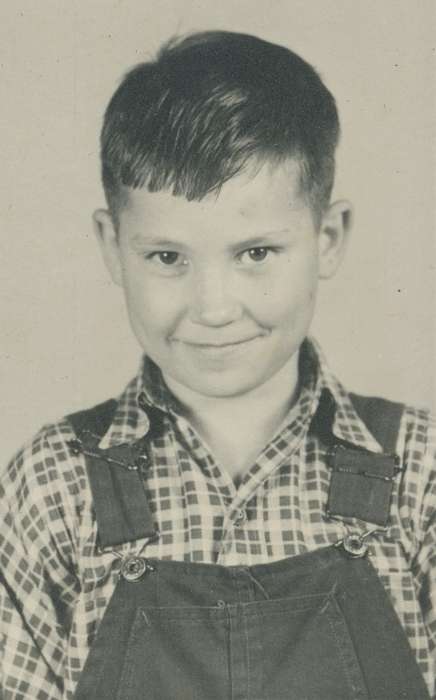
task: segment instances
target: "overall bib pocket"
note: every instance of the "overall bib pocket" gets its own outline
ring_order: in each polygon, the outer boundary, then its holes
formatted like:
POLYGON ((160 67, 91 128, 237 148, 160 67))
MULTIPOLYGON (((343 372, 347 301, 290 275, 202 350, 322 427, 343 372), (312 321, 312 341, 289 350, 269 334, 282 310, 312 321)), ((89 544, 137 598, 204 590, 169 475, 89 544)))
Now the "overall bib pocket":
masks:
POLYGON ((138 609, 130 632, 117 696, 117 700, 169 700, 174 697, 180 700, 223 700, 227 699, 257 700, 364 700, 368 698, 360 668, 343 615, 333 595, 320 594, 255 602, 231 604, 208 608, 198 607, 142 607, 138 609))
POLYGON ((369 697, 360 666, 344 616, 334 594, 330 593, 267 601, 248 606, 245 621, 249 649, 257 649, 257 656, 251 658, 250 693, 246 696, 253 700, 365 700, 369 697))
POLYGON ((225 680, 229 678, 229 667, 227 651, 229 630, 228 616, 225 609, 217 607, 145 608, 138 608, 130 633, 116 700, 138 700, 142 698, 149 700, 161 700, 173 698, 180 700, 199 700, 231 697, 225 680))

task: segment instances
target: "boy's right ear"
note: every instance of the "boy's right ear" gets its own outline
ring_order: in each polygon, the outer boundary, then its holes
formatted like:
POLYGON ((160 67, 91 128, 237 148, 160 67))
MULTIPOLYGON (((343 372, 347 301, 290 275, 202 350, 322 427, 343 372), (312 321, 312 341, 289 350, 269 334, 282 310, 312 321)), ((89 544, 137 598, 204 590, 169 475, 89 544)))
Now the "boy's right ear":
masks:
POLYGON ((102 254, 104 261, 114 283, 118 285, 122 286, 123 282, 121 253, 118 234, 115 228, 109 211, 104 209, 97 209, 93 214, 93 221, 94 229, 102 254))

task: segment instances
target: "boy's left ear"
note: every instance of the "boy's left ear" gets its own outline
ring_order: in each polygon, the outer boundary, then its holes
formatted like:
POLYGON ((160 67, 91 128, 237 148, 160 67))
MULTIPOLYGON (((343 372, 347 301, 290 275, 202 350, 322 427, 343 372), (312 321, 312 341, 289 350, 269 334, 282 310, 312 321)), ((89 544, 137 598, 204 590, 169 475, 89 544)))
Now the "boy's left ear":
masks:
POLYGON ((337 270, 343 257, 352 225, 353 212, 351 203, 346 200, 342 200, 332 203, 324 214, 321 223, 318 236, 319 268, 319 279, 327 279, 333 276, 337 270))

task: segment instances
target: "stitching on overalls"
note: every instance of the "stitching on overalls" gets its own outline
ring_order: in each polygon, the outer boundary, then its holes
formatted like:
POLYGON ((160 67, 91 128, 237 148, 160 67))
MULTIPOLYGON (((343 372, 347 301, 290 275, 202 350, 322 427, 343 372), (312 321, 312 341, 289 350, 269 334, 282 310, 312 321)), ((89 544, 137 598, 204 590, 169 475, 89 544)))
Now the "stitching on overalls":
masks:
MULTIPOLYGON (((328 610, 328 605, 330 604, 337 605, 335 599, 331 596, 326 603, 324 609, 326 612, 326 617, 336 643, 340 657, 341 657, 344 674, 354 692, 355 699, 361 698, 362 696, 360 689, 356 687, 351 677, 342 646, 340 637, 337 632, 335 623, 330 617, 328 610)), ((343 621, 346 627, 345 619, 343 621)))
POLYGON ((251 697, 250 692, 250 655, 248 635, 247 621, 247 617, 244 613, 243 617, 244 619, 244 626, 246 645, 246 651, 247 671, 246 694, 248 699, 251 697))

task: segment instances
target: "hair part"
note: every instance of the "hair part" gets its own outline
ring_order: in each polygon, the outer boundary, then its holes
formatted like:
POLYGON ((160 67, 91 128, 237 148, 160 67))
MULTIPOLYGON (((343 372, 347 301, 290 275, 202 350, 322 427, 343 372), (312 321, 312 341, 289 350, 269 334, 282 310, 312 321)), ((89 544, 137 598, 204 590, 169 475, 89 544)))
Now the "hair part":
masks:
POLYGON ((249 35, 220 31, 208 31, 170 40, 159 51, 156 60, 139 64, 128 72, 112 97, 106 110, 101 138, 102 180, 109 208, 114 221, 118 226, 120 211, 125 202, 126 188, 146 188, 149 192, 167 191, 190 200, 200 200, 210 193, 218 193, 224 184, 246 168, 248 164, 270 162, 279 164, 291 158, 298 159, 301 169, 301 189, 317 219, 329 204, 334 179, 335 151, 339 136, 339 124, 335 101, 315 70, 300 57, 288 49, 249 35))

